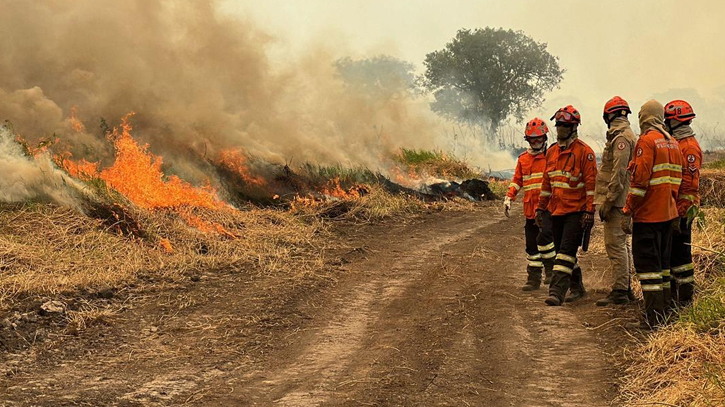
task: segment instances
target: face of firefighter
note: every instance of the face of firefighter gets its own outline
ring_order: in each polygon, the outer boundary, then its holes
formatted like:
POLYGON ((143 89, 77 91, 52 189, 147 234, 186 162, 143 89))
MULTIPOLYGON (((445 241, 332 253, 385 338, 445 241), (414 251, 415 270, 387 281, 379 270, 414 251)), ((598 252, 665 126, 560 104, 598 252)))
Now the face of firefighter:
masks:
POLYGON ((564 141, 569 139, 572 135, 576 133, 577 125, 570 125, 556 124, 557 139, 560 141, 564 141))
POLYGON ((538 137, 527 137, 527 140, 532 150, 537 151, 541 150, 544 146, 546 141, 546 138, 542 136, 538 137))

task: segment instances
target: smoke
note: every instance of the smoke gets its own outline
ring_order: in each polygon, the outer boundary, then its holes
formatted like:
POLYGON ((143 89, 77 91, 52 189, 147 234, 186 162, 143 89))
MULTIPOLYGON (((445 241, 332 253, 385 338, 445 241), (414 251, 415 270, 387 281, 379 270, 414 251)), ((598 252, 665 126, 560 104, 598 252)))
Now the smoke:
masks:
POLYGON ((11 202, 19 202, 30 199, 49 201, 70 206, 76 206, 76 199, 80 193, 85 193, 85 188, 77 182, 55 167, 48 154, 41 154, 32 159, 27 157, 18 143, 14 142, 14 136, 7 126, 0 126, 0 171, 3 175, 0 179, 0 201, 11 202))
MULTIPOLYGON (((163 155, 168 170, 198 184, 209 177, 190 157, 214 157, 224 148, 239 148, 273 163, 297 162, 360 165, 382 169, 390 153, 403 146, 410 148, 444 148, 447 140, 439 119, 430 112, 427 102, 411 94, 396 94, 375 98, 350 92, 334 66, 341 53, 323 46, 311 47, 280 62, 271 62, 267 52, 274 39, 247 20, 221 15, 215 1, 116 0, 42 0, 27 2, 0 0, 3 12, 0 16, 0 118, 12 121, 17 132, 30 141, 56 133, 74 157, 110 162, 110 148, 97 125, 102 118, 115 125, 124 114, 134 111, 134 137, 149 143, 151 152, 163 155), (70 117, 72 107, 78 107, 78 118, 87 126, 79 131, 70 117)), ((483 148, 476 145, 477 156, 485 157, 483 148)))

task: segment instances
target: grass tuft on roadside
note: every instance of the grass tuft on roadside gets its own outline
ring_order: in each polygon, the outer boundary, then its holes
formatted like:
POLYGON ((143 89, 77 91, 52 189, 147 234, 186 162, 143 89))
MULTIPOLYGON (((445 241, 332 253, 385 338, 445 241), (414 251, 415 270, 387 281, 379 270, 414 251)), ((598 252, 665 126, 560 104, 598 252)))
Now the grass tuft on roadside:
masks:
POLYGON ((482 175, 469 166, 470 165, 451 154, 436 150, 424 150, 408 149, 402 148, 394 158, 398 162, 419 175, 428 175, 446 178, 461 179, 477 178, 482 175))

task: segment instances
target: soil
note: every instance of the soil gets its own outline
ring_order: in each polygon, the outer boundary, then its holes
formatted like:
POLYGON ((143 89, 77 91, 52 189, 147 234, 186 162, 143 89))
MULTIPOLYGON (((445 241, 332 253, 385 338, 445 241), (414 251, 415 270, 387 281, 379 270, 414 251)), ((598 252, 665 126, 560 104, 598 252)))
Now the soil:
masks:
POLYGON ((325 262, 324 273, 313 275, 260 275, 251 270, 210 271, 181 283, 156 284, 154 289, 120 291, 103 304, 113 314, 92 320, 83 331, 63 330, 57 317, 31 323, 35 333, 1 326, 6 349, 0 356, 0 406, 138 405, 273 406, 615 406, 622 345, 632 338, 620 327, 637 313, 632 306, 601 308, 593 304, 607 292, 606 257, 594 249, 580 258, 590 295, 574 305, 545 307, 545 288, 529 294, 520 290, 526 274, 521 210, 505 219, 497 207, 485 205, 477 210, 436 212, 411 220, 368 225, 340 224, 332 232, 342 246, 316 255, 325 262))

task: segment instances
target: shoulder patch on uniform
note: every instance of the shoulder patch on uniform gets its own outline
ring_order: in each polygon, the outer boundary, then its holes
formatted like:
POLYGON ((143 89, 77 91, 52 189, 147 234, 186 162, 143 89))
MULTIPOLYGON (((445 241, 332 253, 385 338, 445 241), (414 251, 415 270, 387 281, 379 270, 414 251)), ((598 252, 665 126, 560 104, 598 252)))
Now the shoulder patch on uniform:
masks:
POLYGON ((587 159, 590 161, 593 161, 594 159, 594 154, 590 153, 587 155, 587 159))
POLYGON ((687 156, 687 161, 690 163, 694 163, 696 160, 696 156, 692 154, 691 154, 687 156))
POLYGON ((636 152, 636 156, 638 156, 638 157, 642 155, 643 154, 643 150, 642 148, 638 148, 636 152))
POLYGON ((626 143, 624 141, 620 141, 617 145, 617 149, 620 150, 624 150, 626 147, 626 143))

